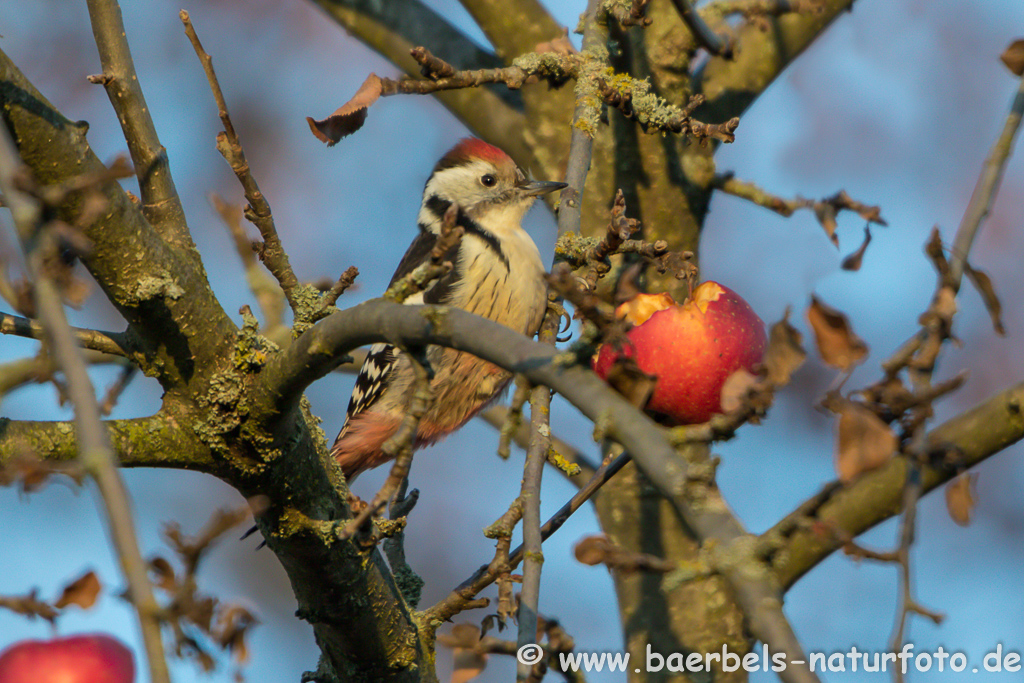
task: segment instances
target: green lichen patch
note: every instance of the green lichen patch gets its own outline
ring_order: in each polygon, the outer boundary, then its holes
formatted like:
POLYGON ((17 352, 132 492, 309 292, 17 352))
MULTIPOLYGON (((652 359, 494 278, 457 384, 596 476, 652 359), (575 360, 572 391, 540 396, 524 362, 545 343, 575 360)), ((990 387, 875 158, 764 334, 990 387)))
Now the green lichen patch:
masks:
POLYGON ((182 287, 167 274, 163 273, 157 276, 145 276, 139 279, 134 290, 128 294, 128 300, 138 304, 158 298, 168 298, 176 301, 185 293, 182 287))
POLYGON ((295 304, 294 317, 294 323, 292 328, 293 336, 296 338, 332 311, 324 308, 322 293, 311 285, 299 285, 292 292, 292 297, 295 304))

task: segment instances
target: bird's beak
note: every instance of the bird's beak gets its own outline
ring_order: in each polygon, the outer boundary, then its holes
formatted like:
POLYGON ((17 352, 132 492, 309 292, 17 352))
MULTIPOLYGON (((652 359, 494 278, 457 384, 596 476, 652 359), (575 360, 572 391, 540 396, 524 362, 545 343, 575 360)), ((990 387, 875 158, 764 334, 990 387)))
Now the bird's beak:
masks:
POLYGON ((567 184, 563 182, 547 181, 530 181, 518 185, 517 187, 520 192, 527 196, 537 196, 542 195, 565 188, 567 184))

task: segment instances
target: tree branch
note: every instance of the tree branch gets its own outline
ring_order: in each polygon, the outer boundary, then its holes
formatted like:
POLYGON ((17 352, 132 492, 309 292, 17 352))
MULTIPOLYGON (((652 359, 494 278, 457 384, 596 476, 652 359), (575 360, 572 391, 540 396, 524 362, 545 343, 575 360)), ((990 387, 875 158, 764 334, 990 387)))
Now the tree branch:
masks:
POLYGON ((535 51, 538 44, 558 38, 563 32, 563 27, 557 23, 543 5, 535 0, 520 0, 516 3, 514 12, 510 12, 508 4, 499 0, 461 0, 461 4, 468 11, 494 47, 498 58, 507 63, 520 54, 535 51))
MULTIPOLYGON (((159 236, 117 183, 111 180, 98 188, 108 207, 98 219, 83 228, 83 234, 91 241, 92 249, 81 260, 112 303, 129 323, 129 337, 134 359, 146 373, 154 375, 169 392, 198 379, 203 381, 216 372, 228 346, 232 346, 237 329, 224 312, 211 290, 197 258, 182 258, 159 236)), ((57 112, 20 72, 7 55, 0 51, 0 107, 4 112, 4 120, 18 146, 22 161, 30 168, 36 182, 44 185, 61 183, 86 174, 99 174, 107 171, 86 142, 83 129, 57 112)), ((82 199, 73 192, 56 209, 57 217, 74 226, 84 210, 82 199)))
MULTIPOLYGON (((878 469, 866 473, 848 486, 833 488, 827 497, 810 508, 802 506, 761 535, 766 542, 783 550, 773 556, 772 565, 782 586, 787 589, 808 571, 843 544, 836 534, 821 535, 800 522, 804 520, 817 521, 852 538, 897 514, 901 511, 906 475, 906 461, 899 457, 878 469)), ((1002 392, 931 430, 925 440, 928 447, 956 453, 956 466, 925 465, 922 469, 922 492, 927 493, 956 476, 960 468, 970 468, 1024 438, 1024 382, 1002 392)))
POLYGON ((712 54, 727 59, 732 58, 732 47, 729 40, 717 34, 711 30, 694 8, 690 0, 671 0, 681 18, 690 30, 697 42, 712 54))
POLYGON ((195 247, 189 234, 184 212, 171 175, 166 150, 160 142, 136 72, 127 39, 120 8, 116 0, 87 0, 94 35, 104 74, 89 80, 103 85, 120 122, 137 175, 146 218, 169 244, 184 248, 190 255, 194 255, 195 247))
POLYGON ((187 35, 202 65, 218 108, 219 115, 225 131, 217 136, 217 148, 233 170, 241 185, 248 204, 244 214, 258 229, 264 240, 259 256, 279 284, 294 313, 299 317, 301 310, 295 294, 299 284, 277 232, 269 203, 256 182, 233 124, 209 54, 204 50, 187 12, 182 9, 179 14, 187 35))
MULTIPOLYGON (((748 617, 751 632, 774 652, 785 652, 790 661, 802 659, 802 650, 781 610, 781 598, 766 564, 755 554, 752 539, 728 509, 716 487, 700 486, 700 477, 692 481, 688 464, 678 455, 661 428, 584 367, 561 365, 557 349, 532 341, 503 326, 458 309, 430 306, 401 305, 374 299, 353 308, 333 314, 303 335, 279 356, 271 360, 260 375, 259 399, 277 406, 294 405, 307 385, 331 371, 348 350, 360 345, 385 341, 407 345, 436 344, 467 352, 513 372, 524 374, 533 384, 543 384, 559 392, 591 420, 604 426, 607 437, 623 445, 659 491, 701 540, 713 541, 720 568, 732 587, 743 610, 748 617)), ((816 681, 806 667, 789 666, 785 681, 816 681)))
POLYGON ((1021 78, 1002 132, 991 150, 978 179, 970 201, 958 229, 952 246, 949 267, 949 282, 955 291, 959 286, 973 241, 982 222, 991 210, 995 195, 1000 183, 1024 114, 1024 78, 1021 78))
MULTIPOLYGON (((409 55, 415 46, 427 46, 448 62, 461 69, 498 67, 503 63, 492 53, 481 49, 443 17, 417 0, 390 0, 386 2, 375 2, 371 0, 312 0, 332 18, 360 40, 392 62, 410 76, 420 76, 420 67, 409 55)), ((487 88, 474 90, 457 90, 437 94, 438 100, 481 138, 502 142, 501 146, 514 158, 527 165, 534 155, 519 135, 508 136, 508 131, 522 131, 526 125, 520 94, 503 88, 487 88)))
MULTIPOLYGON (((72 327, 72 331, 75 336, 80 347, 122 357, 128 355, 128 341, 126 333, 103 331, 72 327)), ((39 340, 44 339, 44 329, 37 321, 6 313, 0 311, 0 334, 7 334, 39 340)))
POLYGON ((105 509, 110 534, 127 583, 130 600, 137 612, 148 660, 150 677, 153 683, 171 683, 162 641, 158 607, 136 537, 129 498, 117 469, 116 458, 101 419, 100 409, 84 359, 65 316, 60 291, 45 264, 59 246, 44 218, 42 204, 17 188, 13 180, 21 165, 16 149, 5 128, 0 128, 0 187, 11 210, 33 284, 35 308, 39 313, 49 350, 55 363, 63 372, 75 414, 75 432, 81 445, 78 456, 83 467, 96 483, 105 509))

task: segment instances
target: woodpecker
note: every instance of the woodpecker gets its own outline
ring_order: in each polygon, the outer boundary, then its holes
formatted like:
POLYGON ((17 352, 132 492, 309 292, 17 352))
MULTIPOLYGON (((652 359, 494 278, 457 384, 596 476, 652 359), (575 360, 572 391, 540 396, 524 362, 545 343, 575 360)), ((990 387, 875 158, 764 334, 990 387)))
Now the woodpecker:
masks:
MULTIPOLYGON (((467 138, 457 144, 438 161, 427 181, 418 218, 419 233, 403 256, 390 282, 395 283, 427 259, 438 238, 445 213, 454 204, 457 208, 456 224, 465 229, 461 242, 444 257, 454 268, 422 292, 406 299, 405 304, 437 304, 460 308, 502 324, 529 337, 537 333, 547 306, 545 270, 535 243, 521 227, 521 221, 538 196, 566 187, 564 182, 530 181, 505 152, 479 139, 467 138)), ((393 345, 382 343, 372 346, 357 378, 348 407, 346 419, 331 451, 349 481, 365 470, 379 466, 390 458, 382 452, 383 443, 396 432, 407 410, 415 383, 411 362, 393 345)), ((432 404, 420 421, 413 447, 429 445, 459 428, 498 397, 513 377, 509 372, 470 354, 440 347, 428 347, 427 356, 434 373, 431 383, 432 404)))

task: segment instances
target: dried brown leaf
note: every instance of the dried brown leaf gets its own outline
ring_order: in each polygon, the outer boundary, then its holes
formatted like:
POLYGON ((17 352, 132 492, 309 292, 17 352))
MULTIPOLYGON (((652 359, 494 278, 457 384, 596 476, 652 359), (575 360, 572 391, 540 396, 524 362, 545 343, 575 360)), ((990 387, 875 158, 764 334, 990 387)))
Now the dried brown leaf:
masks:
POLYGON ((945 488, 945 498, 948 512, 952 520, 960 526, 968 526, 971 521, 974 508, 976 504, 975 490, 978 474, 964 473, 949 482, 945 488))
POLYGON ((88 609, 94 605, 101 590, 102 586, 97 576, 93 571, 89 571, 77 580, 65 586, 61 595, 53 605, 57 608, 63 608, 71 604, 77 605, 83 609, 88 609))
POLYGON ((722 387, 721 394, 721 406, 724 413, 732 413, 742 408, 747 402, 748 392, 758 381, 757 377, 745 369, 740 368, 727 377, 722 387))
POLYGON ((352 98, 328 117, 319 121, 307 116, 311 132, 320 140, 330 146, 361 128, 367 117, 368 109, 379 97, 382 91, 382 83, 380 78, 372 72, 363 83, 352 98))
POLYGON ((972 267, 965 261, 964 271, 981 296, 992 320, 993 328, 998 335, 1005 336, 1006 332, 1001 319, 1001 304, 995 292, 991 278, 985 273, 972 267))
POLYGON ((612 545, 606 534, 587 536, 574 546, 574 554, 576 559, 581 563, 592 566, 606 562, 612 549, 612 545))
POLYGON ((816 344, 822 360, 827 364, 845 371, 856 365, 866 357, 869 348, 853 331, 845 315, 821 302, 812 295, 812 302, 807 311, 807 319, 814 332, 816 344))
POLYGON ((837 220, 837 210, 835 205, 827 202, 815 202, 814 207, 814 212, 818 220, 831 242, 838 248, 839 242, 836 232, 838 227, 837 220))
POLYGON ((762 364, 767 374, 767 380, 776 386, 782 386, 788 383, 793 373, 802 365, 806 358, 806 352, 802 345, 802 334, 787 322, 791 311, 787 306, 783 319, 772 325, 769 336, 769 343, 762 364))
POLYGON ((157 556, 150 560, 149 565, 154 578, 154 583, 160 588, 168 592, 174 592, 177 588, 177 582, 174 569, 171 565, 165 558, 157 556))
POLYGON ((836 467, 840 482, 848 483, 862 473, 879 467, 887 462, 897 450, 898 440, 888 425, 870 410, 852 401, 844 401, 838 407, 839 416, 837 430, 836 467))
POLYGON ((1024 75, 1024 39, 1016 39, 1002 54, 1000 59, 1012 73, 1019 77, 1024 75))
POLYGON ((844 258, 841 264, 842 269, 850 271, 857 271, 861 268, 863 257, 872 238, 869 227, 865 225, 865 236, 861 245, 858 250, 844 258))
POLYGON ((220 610, 217 620, 217 627, 212 635, 215 642, 223 649, 227 650, 233 654, 237 664, 241 665, 248 661, 249 655, 245 640, 246 633, 250 628, 259 623, 258 619, 246 608, 238 605, 231 605, 220 610))

